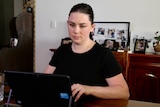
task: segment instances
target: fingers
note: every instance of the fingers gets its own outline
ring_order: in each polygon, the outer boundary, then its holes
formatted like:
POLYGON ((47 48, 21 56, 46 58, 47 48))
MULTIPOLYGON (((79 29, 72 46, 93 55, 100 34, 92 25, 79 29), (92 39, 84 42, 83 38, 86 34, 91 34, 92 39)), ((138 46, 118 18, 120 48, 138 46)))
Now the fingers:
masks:
POLYGON ((83 85, 79 84, 73 84, 71 88, 72 90, 72 96, 75 97, 75 102, 78 100, 85 91, 85 89, 83 85))
POLYGON ((78 100, 82 95, 84 92, 83 91, 79 91, 76 96, 75 98, 75 102, 78 101, 78 100))

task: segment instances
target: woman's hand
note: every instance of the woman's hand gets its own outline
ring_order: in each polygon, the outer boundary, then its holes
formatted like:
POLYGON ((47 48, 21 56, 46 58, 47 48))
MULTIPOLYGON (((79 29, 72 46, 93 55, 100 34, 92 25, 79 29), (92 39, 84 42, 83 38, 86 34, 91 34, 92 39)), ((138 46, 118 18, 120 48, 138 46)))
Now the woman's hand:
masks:
POLYGON ((75 97, 75 102, 82 96, 80 95, 86 94, 84 95, 89 95, 91 87, 90 89, 90 86, 88 86, 80 84, 76 83, 78 84, 73 84, 71 87, 72 92, 72 96, 75 97))

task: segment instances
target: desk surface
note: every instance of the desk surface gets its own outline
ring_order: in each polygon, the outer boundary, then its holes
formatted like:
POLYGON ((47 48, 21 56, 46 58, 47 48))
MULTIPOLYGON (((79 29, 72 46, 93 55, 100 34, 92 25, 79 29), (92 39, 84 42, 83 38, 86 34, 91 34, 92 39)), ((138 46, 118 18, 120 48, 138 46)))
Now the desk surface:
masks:
MULTIPOLYGON (((160 107, 160 103, 143 102, 143 101, 128 100, 92 100, 88 102, 83 102, 85 103, 81 104, 78 106, 76 107, 160 107)), ((12 106, 8 106, 11 107, 19 107, 21 106, 10 105, 12 106)), ((5 107, 7 106, 1 105, 0 106, 1 107, 5 107)))
POLYGON ((145 102, 141 101, 129 100, 92 100, 94 101, 90 101, 83 104, 77 107, 160 107, 160 102, 159 104, 157 103, 145 102))

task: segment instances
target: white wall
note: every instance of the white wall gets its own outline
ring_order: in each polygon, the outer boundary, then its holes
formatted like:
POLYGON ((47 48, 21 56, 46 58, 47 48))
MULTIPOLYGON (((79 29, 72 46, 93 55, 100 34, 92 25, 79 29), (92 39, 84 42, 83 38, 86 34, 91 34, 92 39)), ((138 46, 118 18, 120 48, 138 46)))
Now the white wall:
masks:
POLYGON ((93 8, 95 15, 95 21, 127 21, 131 23, 131 27, 130 31, 133 32, 154 32, 158 30, 160 30, 160 0, 36 0, 36 47, 35 52, 36 50, 35 65, 35 71, 38 72, 43 72, 46 67, 48 64, 53 53, 48 50, 51 48, 57 48, 60 44, 61 39, 64 37, 68 36, 66 24, 66 20, 67 20, 70 9, 74 4, 82 2, 89 3, 93 8), (56 28, 51 28, 49 23, 56 21, 56 28))

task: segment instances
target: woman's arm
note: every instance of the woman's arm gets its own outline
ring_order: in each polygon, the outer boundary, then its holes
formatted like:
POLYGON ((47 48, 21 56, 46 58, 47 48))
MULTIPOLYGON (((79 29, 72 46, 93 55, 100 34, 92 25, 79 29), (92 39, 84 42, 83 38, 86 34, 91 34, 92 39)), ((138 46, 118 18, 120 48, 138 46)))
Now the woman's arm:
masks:
POLYGON ((109 78, 106 79, 107 82, 109 86, 90 86, 79 84, 73 84, 72 87, 72 93, 74 97, 76 95, 75 101, 77 101, 80 97, 83 94, 88 95, 92 95, 99 98, 108 99, 128 99, 130 94, 129 93, 128 85, 127 84, 123 77, 122 73, 120 74, 119 74, 113 77, 109 78))
POLYGON ((48 65, 44 72, 44 73, 49 74, 53 74, 56 68, 56 67, 49 65, 48 65))

